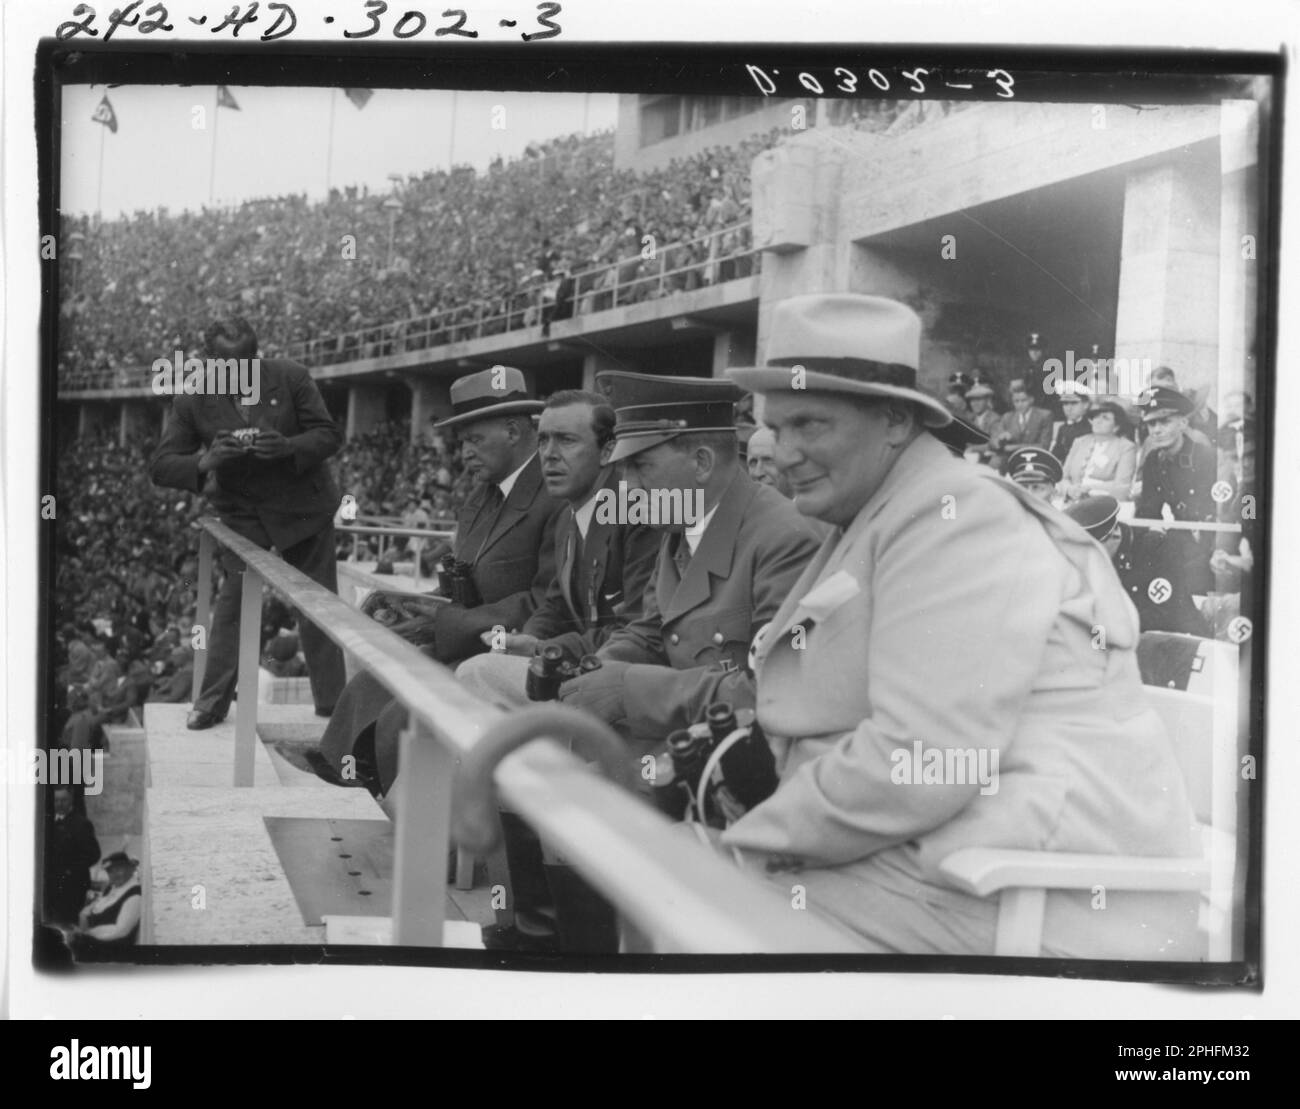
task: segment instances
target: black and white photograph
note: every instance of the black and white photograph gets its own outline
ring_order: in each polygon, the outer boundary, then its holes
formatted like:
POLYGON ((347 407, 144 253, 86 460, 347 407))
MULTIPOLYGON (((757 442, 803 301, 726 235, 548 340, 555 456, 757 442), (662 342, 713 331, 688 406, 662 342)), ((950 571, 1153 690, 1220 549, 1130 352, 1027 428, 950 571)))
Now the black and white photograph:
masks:
POLYGON ((1277 53, 838 43, 566 43, 560 3, 447 12, 362 3, 297 9, 294 41, 282 5, 206 11, 207 42, 168 41, 165 10, 56 12, 33 62, 40 266, 25 326, 39 333, 30 425, 36 579, 7 578, 33 605, 31 688, 10 677, 7 698, 35 706, 35 731, 10 737, 8 791, 34 797, 27 936, 10 937, 10 952, 75 991, 217 964, 250 975, 392 970, 554 991, 569 977, 707 984, 713 975, 954 980, 1259 992, 1279 931, 1263 929, 1271 835, 1262 792, 1272 747, 1294 741, 1264 710, 1290 631, 1269 625, 1274 512, 1283 65, 1277 53))

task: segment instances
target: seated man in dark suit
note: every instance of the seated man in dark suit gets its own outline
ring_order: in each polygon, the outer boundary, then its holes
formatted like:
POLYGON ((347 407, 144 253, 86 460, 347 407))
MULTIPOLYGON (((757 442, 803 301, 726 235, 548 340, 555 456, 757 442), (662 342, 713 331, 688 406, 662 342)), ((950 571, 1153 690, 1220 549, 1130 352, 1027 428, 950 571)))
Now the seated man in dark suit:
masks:
MULTIPOLYGON (((460 431, 463 461, 478 483, 458 513, 454 557, 468 567, 458 584, 462 600, 451 603, 431 597, 413 600, 421 616, 396 629, 421 644, 425 653, 450 666, 487 649, 480 636, 499 626, 509 631, 520 628, 543 600, 555 574, 554 529, 561 504, 544 489, 537 452, 537 434, 530 417, 543 407, 528 392, 521 370, 499 366, 460 378, 450 388, 454 416, 435 425, 438 429, 454 427, 460 431)), ((364 672, 350 681, 321 740, 320 753, 346 777, 372 777, 375 788, 388 791, 397 773, 397 740, 408 716, 377 679, 364 672)))
POLYGON ((481 636, 491 652, 469 658, 457 668, 457 678, 480 697, 507 706, 528 704, 525 681, 531 657, 543 646, 558 646, 570 663, 596 652, 615 630, 640 614, 642 601, 659 548, 659 534, 647 525, 615 524, 596 518, 598 494, 616 489, 613 467, 603 462, 613 448, 615 414, 602 395, 567 389, 550 396, 538 423, 539 455, 547 491, 564 502, 555 531, 555 563, 559 570, 542 603, 517 634, 494 628, 481 636))
MULTIPOLYGON (((257 337, 246 321, 237 317, 211 325, 203 338, 211 359, 249 362, 257 390, 246 396, 220 393, 176 394, 160 445, 151 460, 150 475, 155 484, 206 494, 225 525, 264 549, 274 547, 285 561, 331 591, 338 590, 333 519, 341 497, 326 462, 342 445, 342 434, 327 410, 306 366, 289 360, 257 358, 257 337)), ((218 556, 226 577, 213 605, 203 686, 186 723, 190 729, 205 729, 224 720, 235 693, 238 668, 238 632, 243 563, 223 548, 218 556)), ((304 620, 302 638, 317 714, 329 715, 345 675, 342 651, 323 633, 304 620)))

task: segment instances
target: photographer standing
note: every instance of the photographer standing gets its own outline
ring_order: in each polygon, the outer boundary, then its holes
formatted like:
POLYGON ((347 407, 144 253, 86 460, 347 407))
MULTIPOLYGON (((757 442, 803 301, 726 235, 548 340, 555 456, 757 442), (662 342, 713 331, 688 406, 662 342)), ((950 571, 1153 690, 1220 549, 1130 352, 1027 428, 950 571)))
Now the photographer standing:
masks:
MULTIPOLYGON (((211 359, 251 359, 257 380, 256 404, 234 394, 176 394, 162 440, 150 463, 150 476, 155 484, 205 494, 225 525, 264 549, 275 548, 284 560, 333 592, 337 590, 333 517, 341 498, 326 460, 338 451, 343 440, 305 366, 285 359, 257 359, 257 337, 246 320, 236 317, 211 324, 203 338, 211 359)), ((239 613, 244 563, 224 548, 219 555, 226 578, 214 602, 202 689, 187 719, 187 728, 207 729, 225 719, 237 686, 239 613)), ((345 680, 342 651, 305 619, 300 629, 317 715, 329 716, 345 680)))

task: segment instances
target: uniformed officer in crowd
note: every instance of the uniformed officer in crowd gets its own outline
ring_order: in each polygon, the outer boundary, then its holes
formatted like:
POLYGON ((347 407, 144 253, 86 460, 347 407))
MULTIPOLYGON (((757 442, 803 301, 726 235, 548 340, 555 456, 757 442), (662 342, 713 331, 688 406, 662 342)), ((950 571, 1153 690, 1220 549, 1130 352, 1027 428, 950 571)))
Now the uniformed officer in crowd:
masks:
POLYGON ((740 391, 729 381, 608 371, 596 378, 616 409, 615 444, 609 461, 620 463, 629 488, 650 493, 703 493, 703 517, 690 524, 660 520, 661 546, 639 618, 611 634, 597 652, 603 668, 563 683, 559 699, 595 713, 632 742, 659 743, 671 732, 697 722, 708 704, 719 698, 752 705, 752 684, 744 669, 749 646, 758 630, 770 619, 821 540, 816 528, 774 489, 751 480, 738 459, 733 413, 740 391))
MULTIPOLYGON (((1216 521, 1217 509, 1211 492, 1217 477, 1217 454, 1213 446, 1195 439, 1189 434, 1189 419, 1194 406, 1190 398, 1172 388, 1158 386, 1145 392, 1139 397, 1138 408, 1149 435, 1150 448, 1142 465, 1140 492, 1136 499, 1135 516, 1142 519, 1162 519, 1166 508, 1174 521, 1216 521)), ((1182 548, 1191 592, 1201 594, 1209 592, 1213 585, 1210 561, 1213 549, 1213 535, 1182 531, 1173 546, 1182 548)))
POLYGON ((1119 523, 1119 501, 1107 494, 1099 494, 1074 502, 1063 510, 1104 546, 1128 595, 1138 611, 1142 632, 1160 631, 1201 636, 1210 635, 1210 625, 1198 608, 1186 581, 1186 571, 1179 543, 1171 543, 1171 533, 1119 523))
MULTIPOLYGON (((835 527, 783 604, 756 650, 757 717, 777 761, 780 785, 720 834, 723 850, 786 893, 796 886, 809 908, 842 923, 869 951, 990 954, 997 929, 998 901, 964 892, 946 876, 943 861, 960 848, 985 846, 1123 855, 1181 856, 1193 849, 1193 817, 1180 771, 1159 716, 1146 704, 1136 662, 1137 620, 1103 551, 1080 527, 1012 481, 958 460, 931 434, 952 420, 942 402, 919 388, 921 321, 907 306, 884 298, 841 294, 792 297, 773 310, 766 366, 727 370, 729 378, 763 396, 762 418, 777 436, 776 460, 791 482, 796 508, 835 527), (949 753, 1002 754, 996 789, 955 773, 935 783, 907 770, 928 748, 945 761, 949 753), (1095 624, 1107 627, 1107 651, 1094 649, 1095 624), (807 371, 795 389, 789 369, 796 364, 807 371)), ((1198 950, 1196 895, 1111 892, 1101 914, 1087 891, 1048 891, 1043 944, 1045 956, 1188 959, 1198 950)))
POLYGON ((1091 426, 1086 416, 1089 410, 1091 398, 1086 388, 1075 381, 1062 382, 1059 394, 1059 406, 1064 418, 1054 423, 1049 449, 1059 462, 1064 463, 1074 442, 1091 431, 1091 426))
POLYGON ((1047 503, 1053 503, 1056 487, 1063 474, 1061 462, 1050 452, 1038 447, 1021 447, 1010 455, 1007 462, 1006 476, 1047 503))

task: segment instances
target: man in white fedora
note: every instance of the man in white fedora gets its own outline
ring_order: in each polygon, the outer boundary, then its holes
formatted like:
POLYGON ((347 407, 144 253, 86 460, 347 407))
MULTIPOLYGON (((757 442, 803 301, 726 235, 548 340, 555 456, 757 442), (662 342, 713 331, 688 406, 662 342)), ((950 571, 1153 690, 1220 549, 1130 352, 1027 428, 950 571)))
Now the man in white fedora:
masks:
MULTIPOLYGON (((776 435, 775 458, 799 509, 834 528, 781 607, 756 651, 757 714, 777 758, 780 787, 722 833, 722 841, 773 883, 804 888, 808 905, 850 927, 870 950, 902 953, 993 954, 998 900, 967 895, 946 882, 938 867, 954 850, 980 846, 1119 855, 1193 855, 1193 813, 1162 722, 1146 704, 1136 661, 1138 621, 1101 547, 1074 522, 991 471, 956 460, 937 438, 952 418, 941 402, 917 386, 922 323, 907 306, 881 297, 839 294, 792 297, 774 309, 766 366, 726 371, 739 386, 763 396, 762 418, 776 435)), ((1094 891, 1049 892, 1042 952, 1045 956, 1145 959, 1200 959, 1194 895, 1108 892, 1105 911, 1096 910, 1094 891)))

